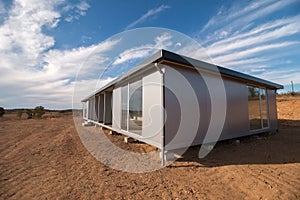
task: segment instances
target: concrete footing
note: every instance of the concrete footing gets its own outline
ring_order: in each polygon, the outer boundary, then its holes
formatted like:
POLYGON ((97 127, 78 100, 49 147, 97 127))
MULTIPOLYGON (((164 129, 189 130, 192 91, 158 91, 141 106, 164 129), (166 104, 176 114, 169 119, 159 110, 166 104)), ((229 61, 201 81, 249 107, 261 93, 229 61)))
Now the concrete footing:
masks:
MULTIPOLYGON (((164 159, 167 161, 174 161, 175 159, 175 155, 173 151, 165 151, 164 155, 164 159)), ((162 151, 159 150, 158 152, 159 152, 160 159, 161 159, 163 155, 162 151)))
POLYGON ((93 123, 88 121, 84 121, 82 124, 82 126, 92 126, 93 124, 93 123))
POLYGON ((131 143, 135 141, 133 138, 129 137, 124 137, 124 142, 127 143, 131 143))
POLYGON ((111 130, 104 128, 102 128, 102 130, 105 134, 112 135, 109 133, 113 132, 111 130))
POLYGON ((109 130, 108 133, 108 135, 114 135, 114 132, 111 130, 109 130))

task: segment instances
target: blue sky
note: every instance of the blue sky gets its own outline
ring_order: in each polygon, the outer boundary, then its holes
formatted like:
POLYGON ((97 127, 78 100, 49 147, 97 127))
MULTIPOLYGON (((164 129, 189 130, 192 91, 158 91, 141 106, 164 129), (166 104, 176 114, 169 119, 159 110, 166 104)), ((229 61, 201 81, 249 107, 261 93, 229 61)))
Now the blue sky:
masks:
POLYGON ((107 82, 120 73, 127 69, 126 67, 152 54, 155 49, 164 48, 193 57, 209 61, 222 66, 263 78, 285 85, 286 90, 290 91, 290 80, 294 81, 296 90, 300 92, 300 0, 233 1, 146 1, 141 0, 129 1, 55 0, 51 1, 29 0, 20 0, 10 1, 0 0, 0 106, 7 108, 44 106, 48 108, 55 108, 60 109, 72 107, 72 97, 75 85, 83 96, 100 85, 107 82), (99 81, 103 68, 109 66, 117 72, 111 70, 99 81), (157 27, 162 29, 147 29, 133 30, 145 27, 157 27), (201 45, 201 51, 195 42, 201 45), (80 72, 76 82, 75 76, 80 72), (203 51, 208 57, 203 56, 203 51))

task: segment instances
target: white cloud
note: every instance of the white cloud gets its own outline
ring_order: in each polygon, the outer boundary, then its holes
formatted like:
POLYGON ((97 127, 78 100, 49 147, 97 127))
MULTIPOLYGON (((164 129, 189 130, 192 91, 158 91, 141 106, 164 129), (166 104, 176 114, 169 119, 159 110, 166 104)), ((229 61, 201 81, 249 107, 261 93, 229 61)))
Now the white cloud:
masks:
POLYGON ((94 92, 98 89, 104 86, 110 82, 113 81, 113 78, 108 77, 110 78, 100 79, 102 80, 96 79, 91 79, 79 80, 70 85, 74 90, 73 102, 73 106, 76 108, 81 108, 82 104, 81 105, 81 100, 85 98, 94 92))
MULTIPOLYGON (((98 78, 102 71, 106 67, 105 63, 108 59, 102 54, 111 49, 119 40, 115 40, 113 41, 107 41, 96 45, 63 51, 57 50, 52 50, 42 55, 43 60, 42 68, 38 70, 15 68, 2 68, 0 76, 0 87, 1 95, 12 97, 17 96, 18 98, 9 100, 10 104, 20 105, 17 99, 22 99, 22 106, 35 106, 36 103, 40 101, 51 108, 59 107, 60 108, 70 108, 75 81, 81 83, 89 80, 89 85, 84 86, 87 90, 80 95, 83 99, 91 90, 91 88, 96 89, 98 78), (73 79, 77 74, 77 80, 73 79), (7 88, 13 88, 13 90, 7 90, 7 88)), ((11 65, 16 66, 16 62, 14 60, 10 60, 11 65)), ((84 87, 81 85, 77 85, 77 87, 84 87)))
POLYGON ((85 16, 87 11, 90 7, 90 5, 84 0, 83 0, 79 2, 71 5, 72 4, 68 4, 63 7, 62 11, 68 13, 66 17, 64 19, 65 21, 70 22, 75 21, 73 20, 78 20, 81 16, 85 16))
POLYGON ((241 16, 245 16, 248 13, 266 5, 272 2, 274 2, 274 0, 266 0, 264 1, 255 1, 253 2, 241 9, 242 5, 240 5, 234 6, 228 9, 229 8, 225 8, 222 6, 216 15, 211 18, 202 29, 201 32, 203 32, 212 27, 215 28, 216 25, 223 24, 226 22, 237 19, 238 18, 240 19, 241 16), (225 10, 229 10, 227 12, 223 11, 225 10))
POLYGON ((42 26, 48 26, 53 27, 57 24, 57 20, 61 15, 53 9, 60 2, 56 1, 53 1, 46 3, 42 1, 27 1, 15 1, 13 6, 9 13, 9 17, 0 28, 0 38, 1 44, 0 49, 2 53, 1 57, 5 56, 5 52, 13 51, 23 55, 27 62, 33 64, 34 62, 42 52, 46 50, 50 47, 54 45, 54 40, 53 38, 42 33, 42 26))
POLYGON ((255 55, 264 51, 272 50, 281 48, 297 44, 300 44, 299 42, 284 42, 280 43, 277 43, 265 45, 262 45, 258 46, 248 49, 233 53, 235 54, 227 54, 216 57, 213 58, 213 61, 218 64, 228 66, 228 62, 232 62, 234 60, 240 60, 244 58, 244 59, 251 56, 255 55))
POLYGON ((175 47, 181 47, 182 46, 180 42, 177 42, 175 45, 175 47))
POLYGON ((158 35, 155 39, 155 43, 154 47, 158 49, 165 49, 173 44, 171 40, 172 38, 172 36, 168 33, 164 32, 166 33, 162 33, 159 37, 158 35))
POLYGON ((298 70, 286 69, 282 69, 280 70, 268 70, 261 74, 260 77, 263 78, 281 83, 281 84, 286 85, 290 84, 291 80, 295 83, 300 83, 300 71, 298 70))
POLYGON ((201 46, 197 42, 193 41, 192 43, 189 43, 180 47, 180 48, 177 52, 182 55, 183 55, 196 59, 204 61, 209 62, 211 63, 212 61, 208 54, 207 53, 206 49, 201 46))
MULTIPOLYGON (((110 40, 87 47, 83 47, 66 50, 50 49, 55 43, 54 38, 43 33, 42 27, 47 26, 50 28, 55 28, 61 16, 55 8, 63 2, 61 1, 52 1, 48 2, 36 0, 16 0, 8 12, 8 17, 0 27, 0 39, 1 43, 0 50, 0 87, 2 103, 3 107, 33 107, 39 104, 43 105, 49 108, 70 108, 71 106, 73 88, 77 71, 81 68, 80 74, 78 76, 79 81, 85 78, 92 80, 98 78, 95 69, 102 71, 105 66, 103 64, 108 60, 103 54, 120 41, 118 40, 110 40)), ((82 5, 81 10, 87 8, 82 5)), ((98 84, 94 80, 93 83, 98 84)))
POLYGON ((145 45, 141 46, 128 49, 122 52, 119 56, 112 64, 114 65, 118 65, 126 62, 132 60, 140 58, 148 57, 153 50, 153 49, 151 45, 145 45))
POLYGON ((210 47, 214 47, 218 46, 220 47, 232 44, 236 41, 247 39, 251 37, 262 36, 266 33, 268 33, 272 32, 278 28, 285 27, 291 25, 296 26, 298 30, 299 29, 299 25, 300 15, 297 15, 297 16, 271 21, 265 23, 253 28, 253 29, 242 32, 239 33, 235 35, 231 35, 230 37, 217 41, 210 45, 210 47))
POLYGON ((75 6, 79 9, 77 10, 84 11, 85 11, 89 9, 90 7, 90 6, 87 2, 83 1, 79 3, 75 6))
POLYGON ((293 41, 295 42, 288 42, 276 43, 265 45, 255 46, 255 47, 244 50, 242 50, 238 52, 234 52, 234 56, 231 54, 221 55, 217 57, 213 57, 213 60, 217 63, 225 65, 227 64, 226 62, 240 59, 249 57, 261 52, 264 51, 272 50, 280 48, 297 44, 300 44, 300 42, 299 42, 293 41))
POLYGON ((241 19, 242 22, 247 22, 255 20, 261 17, 262 17, 279 10, 295 2, 297 2, 297 0, 286 0, 282 1, 276 1, 271 3, 270 5, 266 6, 262 6, 256 11, 252 13, 241 19))
MULTIPOLYGON (((270 73, 270 71, 277 71, 278 66, 291 65, 287 63, 281 64, 281 60, 287 60, 292 56, 298 54, 295 49, 299 49, 300 43, 296 38, 300 36, 300 15, 288 16, 281 18, 276 17, 278 13, 285 11, 292 7, 298 1, 294 0, 281 1, 270 0, 266 1, 253 1, 250 3, 241 2, 228 8, 222 7, 207 23, 200 32, 202 36, 207 36, 201 40, 201 43, 210 57, 213 63, 240 71, 260 76, 267 79, 284 84, 287 82, 281 78, 275 77, 274 73, 270 73), (272 20, 267 20, 270 15, 272 20)), ((288 77, 294 80, 299 80, 296 76, 296 72, 288 77)))
POLYGON ((149 18, 156 15, 161 12, 171 7, 166 5, 162 5, 157 8, 151 9, 146 12, 148 13, 146 13, 140 17, 140 18, 133 22, 128 25, 125 29, 126 30, 127 30, 134 27, 135 26, 146 21, 149 18))
MULTIPOLYGON (((269 57, 262 57, 258 58, 254 57, 256 58, 251 58, 245 59, 243 58, 239 60, 240 59, 235 60, 227 61, 225 65, 226 66, 236 67, 245 66, 245 65, 249 66, 249 64, 255 64, 260 63, 266 61, 270 59, 269 57)), ((223 62, 222 65, 224 65, 223 62)))
POLYGON ((131 60, 142 58, 145 58, 150 55, 161 49, 165 49, 173 45, 172 40, 171 42, 172 37, 170 34, 166 33, 162 33, 162 34, 156 37, 154 41, 156 43, 152 44, 147 44, 136 47, 131 48, 126 50, 119 54, 118 58, 113 62, 113 65, 117 65, 122 64, 131 60))
POLYGON ((202 35, 207 31, 212 32, 210 31, 215 30, 213 34, 208 35, 204 44, 205 44, 219 37, 221 31, 226 31, 230 35, 234 34, 236 30, 239 34, 240 30, 247 31, 246 29, 242 29, 262 18, 280 10, 297 2, 297 0, 289 0, 283 1, 269 0, 267 1, 254 1, 248 5, 236 4, 231 7, 226 9, 227 11, 220 15, 216 15, 212 17, 200 32, 202 35))

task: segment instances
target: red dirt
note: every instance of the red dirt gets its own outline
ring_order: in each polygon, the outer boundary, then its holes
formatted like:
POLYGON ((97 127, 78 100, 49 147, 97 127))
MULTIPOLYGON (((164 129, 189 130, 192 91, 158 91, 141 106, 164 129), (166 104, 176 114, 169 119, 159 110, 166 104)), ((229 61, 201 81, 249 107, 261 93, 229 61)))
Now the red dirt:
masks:
MULTIPOLYGON (((71 113, 64 113, 48 114, 47 118, 42 119, 18 120, 15 113, 5 115, 0 121, 0 154, 1 158, 0 165, 0 199, 128 199, 243 199, 300 199, 300 98, 280 97, 278 103, 280 123, 280 132, 275 134, 262 134, 255 136, 241 138, 238 144, 234 140, 219 142, 213 151, 204 159, 198 160, 198 147, 190 148, 184 156, 170 166, 150 173, 137 174, 122 172, 109 168, 96 160, 83 146, 75 129, 71 113)), ((149 146, 137 143, 125 144, 122 140, 122 136, 107 136, 124 149, 143 152, 149 150, 149 146)))

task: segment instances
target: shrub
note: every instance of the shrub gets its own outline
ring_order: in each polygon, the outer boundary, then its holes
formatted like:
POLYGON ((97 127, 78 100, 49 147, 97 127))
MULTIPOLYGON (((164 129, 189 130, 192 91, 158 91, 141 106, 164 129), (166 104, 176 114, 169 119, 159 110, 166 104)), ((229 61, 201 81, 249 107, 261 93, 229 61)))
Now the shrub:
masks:
POLYGON ((43 114, 44 116, 45 112, 45 111, 43 106, 37 106, 36 108, 35 106, 34 113, 37 118, 41 118, 43 114))
POLYGON ((22 118, 23 110, 18 110, 17 112, 17 116, 20 120, 22 118))
POLYGON ((0 107, 0 118, 1 116, 2 118, 5 113, 5 111, 3 107, 0 107))
POLYGON ((33 113, 31 109, 26 109, 27 119, 31 119, 33 117, 33 113))

